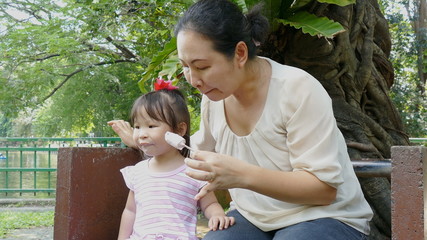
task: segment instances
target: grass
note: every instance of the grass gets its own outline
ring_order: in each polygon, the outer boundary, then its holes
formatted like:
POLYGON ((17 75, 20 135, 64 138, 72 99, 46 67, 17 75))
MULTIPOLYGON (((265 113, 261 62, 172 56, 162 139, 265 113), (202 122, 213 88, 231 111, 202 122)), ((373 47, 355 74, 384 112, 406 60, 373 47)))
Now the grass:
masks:
POLYGON ((54 222, 54 211, 38 212, 10 212, 4 211, 6 212, 0 212, 0 239, 4 237, 8 232, 14 229, 18 229, 34 227, 49 226, 53 226, 54 222))

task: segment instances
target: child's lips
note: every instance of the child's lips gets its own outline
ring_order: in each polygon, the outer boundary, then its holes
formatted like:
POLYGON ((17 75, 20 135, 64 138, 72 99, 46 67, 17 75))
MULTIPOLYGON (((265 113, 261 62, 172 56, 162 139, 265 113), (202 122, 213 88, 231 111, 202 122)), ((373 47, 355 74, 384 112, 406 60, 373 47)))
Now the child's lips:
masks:
POLYGON ((140 143, 139 146, 141 148, 146 148, 154 144, 150 143, 140 143))

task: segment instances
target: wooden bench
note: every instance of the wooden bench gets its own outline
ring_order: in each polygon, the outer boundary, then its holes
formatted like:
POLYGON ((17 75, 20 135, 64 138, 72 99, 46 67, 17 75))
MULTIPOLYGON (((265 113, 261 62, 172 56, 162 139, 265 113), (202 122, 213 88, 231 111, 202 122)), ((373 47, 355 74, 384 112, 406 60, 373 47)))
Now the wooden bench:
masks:
MULTIPOLYGON (((126 202, 128 192, 119 169, 129 165, 133 165, 142 159, 140 154, 135 150, 128 148, 60 148, 58 154, 57 184, 54 229, 54 240, 102 240, 117 239, 121 215, 126 202)), ((353 161, 356 174, 360 177, 391 177, 392 225, 392 239, 404 240, 409 239, 413 240, 424 239, 424 200, 423 195, 427 174, 423 175, 424 168, 423 163, 427 163, 427 147, 400 146, 391 148, 392 156, 391 160, 379 161, 365 160, 353 161)), ((227 191, 218 191, 216 194, 221 204, 225 207, 231 201, 227 191)))

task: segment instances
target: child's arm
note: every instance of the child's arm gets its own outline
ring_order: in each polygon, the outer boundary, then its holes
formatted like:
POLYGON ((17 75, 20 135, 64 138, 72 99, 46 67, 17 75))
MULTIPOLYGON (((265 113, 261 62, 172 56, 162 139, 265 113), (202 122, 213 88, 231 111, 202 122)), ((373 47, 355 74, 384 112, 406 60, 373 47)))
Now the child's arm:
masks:
POLYGON ((135 219, 136 213, 136 208, 134 196, 134 192, 133 191, 129 191, 129 195, 128 196, 126 205, 124 210, 122 214, 119 233, 118 238, 118 240, 123 240, 129 238, 133 231, 133 227, 135 219))
POLYGON ((235 221, 234 217, 229 217, 225 215, 224 210, 220 204, 219 204, 215 195, 214 192, 210 192, 201 199, 200 200, 200 206, 205 216, 205 217, 209 219, 209 221, 208 225, 211 230, 216 231, 217 229, 221 230, 229 228, 228 227, 233 225, 235 221))

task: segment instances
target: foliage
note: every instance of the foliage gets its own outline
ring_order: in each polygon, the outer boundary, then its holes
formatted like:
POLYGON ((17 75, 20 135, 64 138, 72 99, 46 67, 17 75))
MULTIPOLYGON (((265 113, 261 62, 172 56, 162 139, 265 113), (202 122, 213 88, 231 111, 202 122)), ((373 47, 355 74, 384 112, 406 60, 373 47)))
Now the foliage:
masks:
MULTIPOLYGON (((0 56, 0 110, 8 119, 26 116, 31 118, 32 132, 26 134, 40 136, 68 136, 74 132, 86 134, 93 131, 97 135, 104 136, 113 134, 106 122, 112 119, 127 119, 130 106, 135 98, 141 94, 136 84, 153 55, 158 52, 166 42, 170 40, 170 33, 178 15, 191 2, 149 1, 129 1, 125 0, 103 1, 50 1, 39 0, 31 2, 3 1, 0 5, 0 47, 3 51, 0 56), (19 18, 15 13, 26 15, 19 18)), ((147 87, 145 91, 152 90, 147 87)), ((149 86, 151 81, 146 81, 149 86)))
MULTIPOLYGON (((181 69, 176 56, 175 40, 172 36, 172 30, 177 18, 193 1, 189 0, 177 1, 158 0, 154 1, 103 0, 55 1, 37 0, 29 2, 7 0, 0 3, 0 47, 3 51, 0 56, 0 110, 7 119, 20 119, 15 126, 14 134, 28 136, 72 136, 79 132, 82 137, 94 132, 96 136, 106 136, 114 134, 105 122, 112 119, 127 119, 129 109, 134 99, 140 94, 152 90, 152 81, 159 75, 164 75, 178 83, 188 97, 188 103, 194 109, 193 113, 196 119, 201 95, 182 80, 181 69), (139 80, 139 89, 135 86, 139 80)), ((265 1, 272 14, 277 4, 282 5, 279 12, 273 13, 285 17, 302 10, 307 1, 295 1, 298 11, 286 11, 291 8, 289 1, 265 1)), ((260 1, 250 1, 236 0, 243 10, 247 11, 247 3, 252 5, 260 1)), ((294 17, 296 23, 299 17, 294 17)), ((307 23, 304 28, 311 25, 307 23)))
POLYGON ((414 32, 411 26, 402 4, 398 2, 383 1, 382 4, 385 15, 389 22, 392 44, 392 49, 390 59, 393 65, 395 72, 395 80, 390 93, 391 97, 399 112, 409 136, 414 137, 427 137, 427 128, 425 124, 427 121, 427 105, 423 93, 418 90, 417 86, 419 79, 417 72, 417 64, 416 43, 414 32))
MULTIPOLYGON (((248 12, 248 5, 253 5, 262 2, 266 8, 265 13, 271 22, 287 25, 300 29, 305 33, 315 36, 319 36, 331 38, 345 29, 340 24, 325 17, 319 17, 305 11, 304 7, 305 7, 312 1, 302 0, 288 0, 276 1, 272 0, 258 1, 252 0, 248 1, 238 0, 234 0, 241 8, 243 12, 248 12)), ((145 89, 147 79, 151 79, 159 73, 159 67, 161 75, 167 75, 167 79, 174 79, 178 81, 182 78, 182 71, 179 67, 179 62, 177 57, 175 40, 173 37, 170 42, 166 44, 164 49, 153 57, 148 67, 144 73, 144 77, 138 83, 141 89, 145 89)), ((319 0, 319 2, 339 5, 344 6, 355 3, 355 0, 319 0)))
POLYGON ((0 213, 0 237, 2 238, 6 235, 8 231, 15 229, 20 229, 25 228, 45 226, 53 226, 54 222, 54 211, 38 212, 15 212, 5 211, 0 213))
POLYGON ((344 31, 344 28, 338 23, 330 20, 324 17, 318 17, 312 14, 305 12, 300 12, 295 14, 287 19, 277 19, 278 22, 286 25, 287 24, 298 29, 301 29, 303 33, 309 34, 313 36, 317 35, 324 36, 330 38, 339 33, 344 31))
MULTIPOLYGON (((129 110, 133 100, 142 93, 152 90, 152 83, 157 76, 162 75, 178 84, 188 98, 188 102, 194 119, 192 129, 197 129, 200 93, 183 80, 181 68, 176 55, 175 40, 172 35, 172 30, 178 17, 194 0, 178 0, 174 1, 162 0, 151 1, 139 0, 66 0, 48 1, 44 0, 22 1, 5 0, 0 3, 0 84, 0 136, 75 136, 77 132, 82 137, 94 132, 96 136, 116 136, 105 123, 113 119, 128 119, 129 110), (14 126, 13 135, 10 126, 14 126)), ((314 36, 332 37, 343 30, 342 26, 326 18, 308 14, 307 9, 312 0, 233 0, 246 12, 253 5, 263 1, 265 8, 265 13, 273 24, 288 24, 314 36)), ((402 48, 402 52, 393 56, 396 69, 396 83, 403 82, 394 88, 393 97, 403 103, 407 102, 411 85, 406 81, 414 76, 408 71, 399 75, 399 69, 411 69, 412 60, 409 49, 402 48)), ((421 104, 408 105, 398 105, 407 123, 414 130, 408 129, 412 136, 421 126, 425 105, 421 104)), ((317 0, 318 2, 343 6, 353 4, 356 0, 317 0)), ((397 35, 400 40, 404 44, 404 37, 397 35)))
POLYGON ((10 135, 11 128, 12 124, 10 119, 5 116, 0 112, 0 136, 6 136, 6 137, 10 135))

